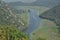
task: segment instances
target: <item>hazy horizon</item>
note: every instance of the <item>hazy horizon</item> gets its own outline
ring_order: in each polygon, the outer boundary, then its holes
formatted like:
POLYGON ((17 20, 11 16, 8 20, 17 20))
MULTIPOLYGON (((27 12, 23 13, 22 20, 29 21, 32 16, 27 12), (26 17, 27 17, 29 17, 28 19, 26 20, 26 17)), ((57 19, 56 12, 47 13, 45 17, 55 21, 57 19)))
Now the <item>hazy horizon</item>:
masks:
POLYGON ((15 2, 20 1, 26 3, 31 3, 37 1, 35 0, 4 0, 2 1, 9 2, 15 2))

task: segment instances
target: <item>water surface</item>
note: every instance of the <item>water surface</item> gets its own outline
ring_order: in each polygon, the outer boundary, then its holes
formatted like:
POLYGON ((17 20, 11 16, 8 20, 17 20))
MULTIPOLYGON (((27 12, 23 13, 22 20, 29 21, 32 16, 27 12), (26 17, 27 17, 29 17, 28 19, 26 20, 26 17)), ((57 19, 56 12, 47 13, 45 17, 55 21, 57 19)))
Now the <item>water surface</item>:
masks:
POLYGON ((32 32, 39 27, 40 21, 40 19, 38 15, 39 12, 36 10, 31 10, 29 13, 29 17, 30 19, 28 27, 25 31, 29 36, 31 32, 32 32))

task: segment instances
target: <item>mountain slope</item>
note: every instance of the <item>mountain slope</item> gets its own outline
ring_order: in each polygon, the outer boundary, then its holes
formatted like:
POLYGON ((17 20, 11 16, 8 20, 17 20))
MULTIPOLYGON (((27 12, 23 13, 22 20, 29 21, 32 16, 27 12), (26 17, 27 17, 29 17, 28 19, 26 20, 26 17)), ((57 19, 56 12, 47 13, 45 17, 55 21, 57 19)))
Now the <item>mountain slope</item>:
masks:
MULTIPOLYGON (((21 30, 23 30, 25 28, 25 24, 23 20, 22 22, 23 19, 19 16, 18 15, 17 16, 18 12, 15 11, 17 10, 15 10, 9 6, 9 5, 4 2, 0 1, 0 24, 5 25, 10 25, 11 24, 15 26, 21 30)), ((19 15, 20 15, 21 14, 19 14, 19 15)))
POLYGON ((60 4, 60 0, 52 0, 54 1, 50 0, 38 0, 36 1, 31 3, 27 3, 19 2, 15 2, 7 3, 13 6, 39 6, 50 7, 51 8, 59 4, 60 4))
POLYGON ((50 20, 54 22, 54 24, 55 22, 57 26, 59 26, 58 28, 60 33, 60 6, 60 5, 56 5, 58 6, 54 7, 51 9, 45 12, 39 16, 41 18, 50 20))

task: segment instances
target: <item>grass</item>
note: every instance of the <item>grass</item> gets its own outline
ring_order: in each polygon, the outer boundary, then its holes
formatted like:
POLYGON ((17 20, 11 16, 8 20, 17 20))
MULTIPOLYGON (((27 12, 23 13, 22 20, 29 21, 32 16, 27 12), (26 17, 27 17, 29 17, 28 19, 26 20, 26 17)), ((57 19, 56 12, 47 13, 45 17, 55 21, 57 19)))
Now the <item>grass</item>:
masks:
POLYGON ((33 40, 37 40, 39 37, 46 40, 60 40, 60 37, 56 36, 58 35, 57 30, 58 25, 57 27, 56 24, 53 22, 48 20, 42 19, 43 20, 39 23, 41 23, 39 27, 40 28, 38 28, 34 31, 31 33, 30 39, 33 40))
POLYGON ((25 28, 27 26, 29 22, 29 20, 28 16, 29 18, 28 13, 23 13, 19 15, 21 16, 19 17, 21 17, 23 22, 24 22, 25 26, 24 24, 25 28))

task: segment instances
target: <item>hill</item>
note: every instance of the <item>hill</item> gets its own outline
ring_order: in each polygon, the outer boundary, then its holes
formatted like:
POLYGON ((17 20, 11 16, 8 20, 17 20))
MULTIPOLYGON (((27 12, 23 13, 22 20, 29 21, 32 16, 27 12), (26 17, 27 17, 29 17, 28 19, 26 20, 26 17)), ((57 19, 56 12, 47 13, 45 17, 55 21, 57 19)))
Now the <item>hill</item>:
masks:
POLYGON ((21 14, 16 10, 14 9, 6 3, 2 1, 0 1, 0 24, 5 25, 10 25, 11 24, 15 26, 21 30, 25 29, 26 28, 25 24, 25 20, 24 22, 23 18, 20 17, 21 14), (19 15, 20 16, 17 15, 18 13, 19 15))
POLYGON ((58 28, 60 33, 60 6, 60 5, 58 5, 49 10, 45 12, 39 16, 41 18, 50 20, 54 22, 54 24, 55 22, 57 26, 59 26, 58 28))
POLYGON ((59 4, 60 4, 60 0, 52 0, 54 1, 50 0, 38 0, 36 1, 31 3, 27 3, 19 2, 20 1, 16 2, 12 2, 8 3, 9 5, 16 6, 39 6, 50 7, 51 8, 59 4))

